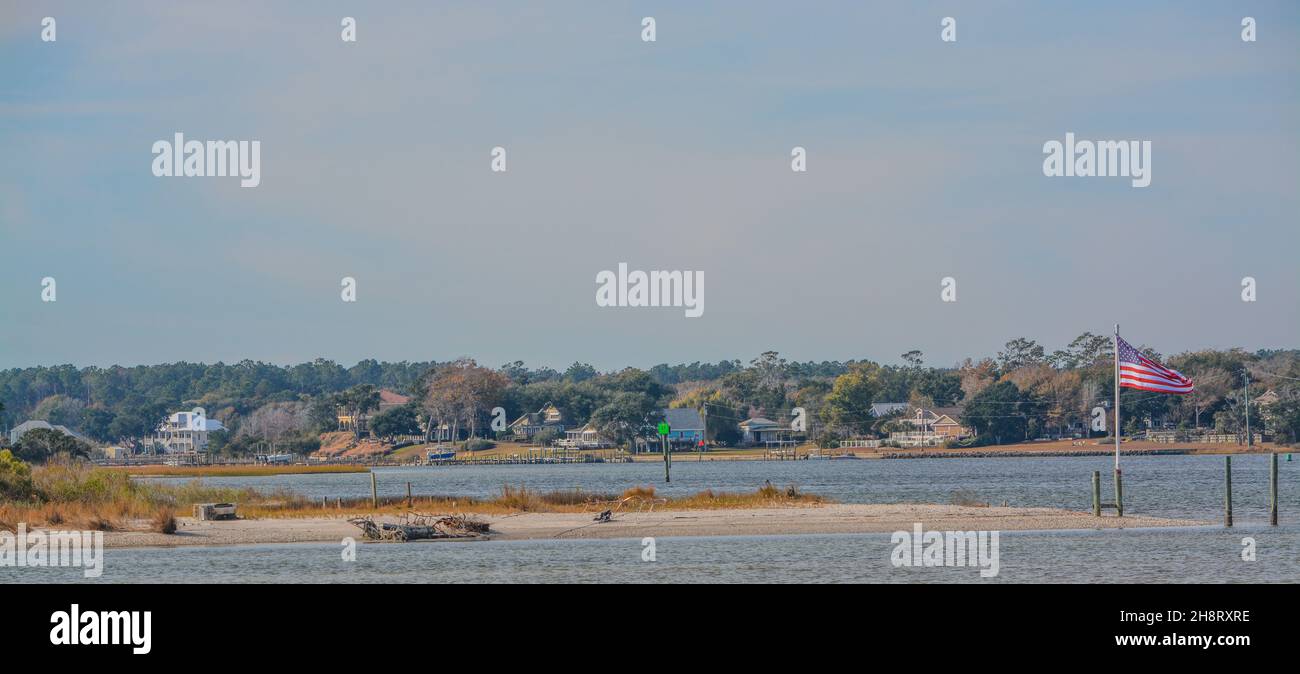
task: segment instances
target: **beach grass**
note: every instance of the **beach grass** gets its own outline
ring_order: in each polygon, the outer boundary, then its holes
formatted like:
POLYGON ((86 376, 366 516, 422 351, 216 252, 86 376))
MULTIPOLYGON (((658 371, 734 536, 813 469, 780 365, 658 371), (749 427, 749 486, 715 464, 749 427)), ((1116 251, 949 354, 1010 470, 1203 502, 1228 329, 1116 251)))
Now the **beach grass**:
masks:
POLYGON ((404 497, 386 497, 373 504, 369 498, 311 500, 288 491, 263 492, 247 488, 216 487, 194 478, 174 485, 135 479, 124 470, 96 466, 80 461, 34 467, 31 471, 31 489, 26 495, 0 502, 0 528, 14 530, 17 524, 108 531, 143 528, 161 533, 176 530, 178 514, 185 515, 195 503, 237 503, 241 518, 276 518, 346 517, 370 514, 402 514, 410 511, 501 515, 532 512, 575 513, 579 512, 711 509, 813 505, 828 502, 821 497, 801 492, 795 486, 777 487, 767 483, 752 492, 718 492, 707 490, 686 496, 660 497, 652 485, 630 487, 620 494, 587 492, 579 488, 539 492, 524 485, 503 485, 497 494, 484 498, 449 495, 418 495, 409 501, 404 497))
POLYGON ((777 487, 767 484, 751 492, 723 492, 707 490, 684 496, 658 497, 654 486, 633 486, 618 494, 603 494, 576 489, 541 492, 522 486, 505 485, 497 495, 487 498, 442 495, 413 497, 409 505, 405 497, 383 497, 375 507, 369 498, 353 499, 330 499, 308 503, 300 501, 248 503, 239 505, 241 516, 252 518, 290 518, 349 517, 363 515, 399 515, 409 512, 451 512, 484 515, 506 515, 524 513, 569 513, 590 512, 594 514, 606 509, 618 511, 735 509, 808 506, 830 503, 828 499, 800 491, 796 486, 777 487))
POLYGON ((178 484, 159 484, 155 482, 135 480, 124 471, 99 467, 84 462, 50 463, 32 468, 30 490, 0 502, 0 527, 11 531, 20 522, 34 525, 107 531, 129 528, 135 520, 154 520, 167 512, 185 511, 195 503, 272 501, 285 503, 298 501, 298 497, 287 493, 261 493, 253 490, 210 486, 197 479, 178 484))

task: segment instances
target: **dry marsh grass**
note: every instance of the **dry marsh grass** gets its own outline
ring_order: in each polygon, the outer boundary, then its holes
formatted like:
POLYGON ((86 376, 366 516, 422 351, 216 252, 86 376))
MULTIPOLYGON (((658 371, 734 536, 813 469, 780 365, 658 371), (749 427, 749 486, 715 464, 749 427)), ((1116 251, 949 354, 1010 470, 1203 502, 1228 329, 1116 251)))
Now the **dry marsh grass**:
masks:
POLYGON ((505 515, 536 512, 587 512, 613 507, 626 500, 652 505, 656 509, 685 510, 808 506, 829 503, 828 499, 799 491, 794 485, 778 488, 767 485, 753 492, 718 492, 707 490, 689 496, 660 497, 652 485, 630 487, 619 495, 594 493, 578 489, 541 492, 522 486, 504 485, 498 495, 491 498, 444 496, 416 496, 409 505, 405 497, 387 497, 379 499, 378 507, 372 507, 370 499, 339 499, 306 503, 301 500, 272 503, 240 504, 241 516, 252 518, 290 518, 349 517, 367 514, 400 515, 409 512, 454 512, 484 515, 505 515))
POLYGON ((124 471, 102 468, 80 462, 51 464, 32 468, 32 491, 24 497, 0 503, 0 527, 12 531, 20 521, 30 526, 73 527, 90 530, 109 531, 130 528, 135 520, 151 520, 165 510, 172 511, 200 502, 243 501, 267 498, 251 490, 209 487, 196 480, 176 485, 166 485, 134 480, 124 471))
POLYGON ((504 485, 498 494, 489 498, 435 495, 414 497, 409 503, 405 497, 385 497, 375 507, 369 498, 312 500, 289 492, 271 492, 208 486, 198 479, 176 484, 162 484, 146 479, 133 479, 125 470, 98 467, 85 463, 62 463, 33 468, 30 498, 0 502, 0 528, 12 531, 20 521, 28 525, 108 531, 139 528, 169 534, 177 528, 177 513, 186 514, 194 503, 237 502, 242 518, 269 518, 345 517, 366 514, 401 514, 411 511, 469 513, 487 515, 504 515, 531 512, 586 512, 630 502, 659 509, 710 509, 812 505, 827 502, 822 497, 801 493, 796 487, 776 488, 769 483, 750 493, 732 493, 707 490, 690 496, 660 497, 653 485, 629 487, 621 495, 590 492, 578 488, 543 492, 520 486, 504 485))

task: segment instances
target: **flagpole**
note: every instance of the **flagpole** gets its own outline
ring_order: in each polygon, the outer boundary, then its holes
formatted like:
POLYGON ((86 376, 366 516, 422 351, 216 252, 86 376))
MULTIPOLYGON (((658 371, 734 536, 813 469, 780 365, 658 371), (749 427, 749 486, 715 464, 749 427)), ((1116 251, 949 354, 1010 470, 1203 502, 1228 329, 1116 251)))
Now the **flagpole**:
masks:
POLYGON ((1120 438, 1121 428, 1120 395, 1119 339, 1119 325, 1115 324, 1114 346, 1115 368, 1114 393, 1115 401, 1115 465, 1114 469, 1115 491, 1115 507, 1118 517, 1123 517, 1123 499, 1122 476, 1120 468, 1120 438))
POLYGON ((1119 326, 1115 323, 1114 344, 1114 378, 1115 430, 1114 429, 1115 445, 1115 459, 1114 466, 1117 473, 1120 469, 1120 434, 1121 430, 1120 407, 1120 392, 1119 353, 1118 334, 1119 326))

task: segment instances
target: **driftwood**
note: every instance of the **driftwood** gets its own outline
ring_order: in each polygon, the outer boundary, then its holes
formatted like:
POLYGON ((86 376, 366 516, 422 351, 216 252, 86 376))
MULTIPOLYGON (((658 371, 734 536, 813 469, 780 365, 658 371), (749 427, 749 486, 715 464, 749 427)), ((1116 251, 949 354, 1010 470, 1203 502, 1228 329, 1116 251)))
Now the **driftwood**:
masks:
POLYGON ((613 515, 626 511, 653 512, 655 507, 665 505, 669 500, 665 498, 648 498, 634 495, 609 501, 590 500, 583 504, 583 512, 589 512, 595 508, 600 508, 598 521, 610 521, 613 515), (610 517, 601 519, 608 510, 610 517))
POLYGON ((424 540, 466 538, 473 538, 490 533, 489 525, 461 515, 453 516, 440 516, 415 513, 407 513, 400 523, 376 523, 371 516, 353 518, 348 521, 361 529, 364 537, 369 540, 403 542, 414 540, 424 540))

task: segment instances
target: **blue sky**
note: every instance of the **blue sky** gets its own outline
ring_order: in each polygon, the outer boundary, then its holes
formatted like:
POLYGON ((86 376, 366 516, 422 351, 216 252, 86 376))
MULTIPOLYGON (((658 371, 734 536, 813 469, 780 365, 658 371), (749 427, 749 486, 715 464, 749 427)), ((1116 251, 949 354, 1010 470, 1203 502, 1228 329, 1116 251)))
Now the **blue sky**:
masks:
POLYGON ((936 366, 993 353, 1008 339, 1025 335, 1056 349, 1084 330, 1103 333, 1118 321, 1128 338, 1169 353, 1201 347, 1300 347, 1300 6, 1287 2, 981 3, 382 3, 20 3, 4 0, 0 13, 0 367, 66 363, 93 365, 256 359, 276 362, 475 358, 562 367, 578 359, 602 367, 747 357, 772 348, 795 360, 869 358, 889 362, 916 347, 936 366), (1152 140, 1153 183, 1136 190, 1124 179, 1044 178, 1041 144, 1068 131, 1082 138, 1152 140), (594 275, 621 262, 638 269, 703 270, 706 279, 705 316, 688 320, 680 309, 597 308, 594 275), (234 178, 154 178, 150 146, 180 130, 193 139, 260 140, 263 184, 242 190, 234 178), (489 150, 499 144, 510 153, 507 174, 489 172, 489 150), (808 173, 788 170, 793 146, 808 148, 808 173), (940 278, 958 279, 958 302, 939 302, 940 278), (958 43, 938 39, 942 16, 958 19, 958 43), (357 278, 358 302, 340 302, 339 279, 357 278), (356 44, 338 39, 343 15, 358 19, 356 44), (1243 276, 1258 279, 1258 302, 1239 301, 1243 276), (1258 20, 1258 42, 1240 41, 1242 15, 1258 20), (41 17, 57 18, 58 42, 40 41, 41 17), (657 43, 640 41, 642 16, 657 18, 657 43), (40 279, 58 281, 58 302, 40 302, 40 279))

